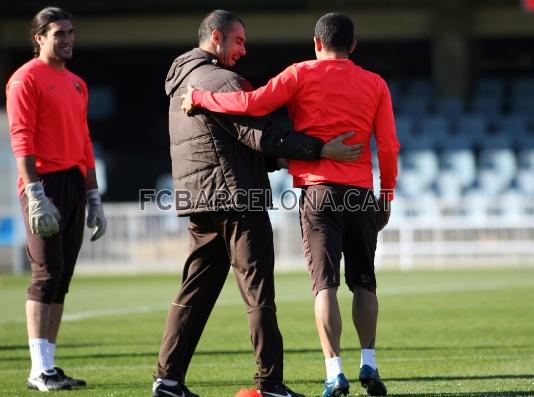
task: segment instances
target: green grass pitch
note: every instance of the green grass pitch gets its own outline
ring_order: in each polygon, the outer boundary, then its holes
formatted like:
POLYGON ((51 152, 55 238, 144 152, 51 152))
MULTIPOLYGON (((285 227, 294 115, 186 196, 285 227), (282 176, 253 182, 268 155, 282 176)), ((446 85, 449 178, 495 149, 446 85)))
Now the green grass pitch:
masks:
MULTIPOLYGON (((378 272, 380 311, 377 342, 379 367, 391 396, 534 396, 534 269, 479 269, 473 270, 378 272)), ((58 393, 67 396, 122 397, 149 396, 154 368, 168 303, 172 299, 179 284, 179 275, 158 276, 145 275, 113 277, 75 277, 68 298, 57 351, 57 364, 73 375, 87 379, 87 389, 58 393)), ((231 274, 204 333, 188 373, 187 386, 203 397, 232 397, 241 387, 251 387, 255 364, 249 341, 245 310, 235 286, 235 277, 231 274)), ((324 375, 324 364, 313 319, 313 305, 307 273, 276 275, 278 317, 285 344, 285 383, 310 397, 321 395, 324 375)), ((0 396, 35 396, 40 393, 25 390, 29 364, 24 313, 25 293, 28 277, 0 277, 0 396)), ((351 297, 346 287, 342 285, 339 295, 343 318, 342 355, 346 374, 351 382, 351 396, 364 394, 356 380, 359 364, 357 341, 350 319, 351 297)))

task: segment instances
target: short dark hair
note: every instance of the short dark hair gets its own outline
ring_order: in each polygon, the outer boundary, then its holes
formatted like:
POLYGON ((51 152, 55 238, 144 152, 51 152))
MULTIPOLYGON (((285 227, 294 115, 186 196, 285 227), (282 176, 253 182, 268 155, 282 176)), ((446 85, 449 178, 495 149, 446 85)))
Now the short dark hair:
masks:
POLYGON ((34 57, 38 57, 40 53, 40 48, 39 44, 35 41, 35 34, 44 35, 48 30, 48 25, 53 22, 60 20, 72 20, 72 15, 67 11, 65 11, 57 7, 46 7, 37 13, 34 17, 32 21, 31 30, 31 38, 33 49, 34 57))
POLYGON ((321 41, 324 47, 329 50, 342 51, 349 52, 354 40, 354 25, 350 18, 343 14, 338 12, 333 12, 323 15, 317 22, 315 28, 315 34, 321 41))
POLYGON ((245 26, 242 20, 234 14, 228 11, 224 10, 214 10, 207 15, 201 23, 198 32, 199 44, 203 43, 210 38, 211 34, 214 30, 220 31, 225 36, 231 28, 233 23, 236 22, 240 23, 244 28, 245 26))

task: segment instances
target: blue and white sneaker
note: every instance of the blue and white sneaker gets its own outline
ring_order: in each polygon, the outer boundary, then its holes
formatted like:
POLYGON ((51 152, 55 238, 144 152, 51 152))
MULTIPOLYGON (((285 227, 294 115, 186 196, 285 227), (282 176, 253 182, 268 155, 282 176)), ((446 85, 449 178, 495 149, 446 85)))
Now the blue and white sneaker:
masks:
POLYGON ((378 369, 375 370, 371 367, 367 365, 363 365, 360 370, 359 377, 361 384, 367 391, 370 396, 387 396, 387 391, 386 387, 381 379, 379 375, 378 369))
POLYGON ((325 381, 325 388, 323 392, 322 397, 337 397, 344 396, 348 394, 350 385, 343 373, 339 373, 332 381, 325 381))

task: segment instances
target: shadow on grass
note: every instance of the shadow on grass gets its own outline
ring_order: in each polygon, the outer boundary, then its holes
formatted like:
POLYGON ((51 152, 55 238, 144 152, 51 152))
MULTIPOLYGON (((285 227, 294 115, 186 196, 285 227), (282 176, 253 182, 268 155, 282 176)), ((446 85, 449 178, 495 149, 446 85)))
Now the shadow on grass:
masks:
MULTIPOLYGON (((156 357, 159 351, 155 349, 159 346, 154 346, 154 350, 139 352, 140 351, 108 352, 107 346, 121 347, 134 346, 138 348, 139 344, 67 344, 61 346, 62 352, 57 357, 60 359, 98 359, 128 357, 156 357), (68 349, 71 348, 94 348, 100 350, 101 352, 90 353, 86 354, 65 352, 63 349, 68 349)), ((230 356, 249 355, 253 354, 252 348, 248 349, 224 350, 200 350, 195 352, 195 356, 230 356)), ((0 351, 17 352, 15 357, 1 357, 2 361, 25 361, 28 359, 27 354, 28 347, 24 345, 14 345, 10 346, 0 346, 0 351)), ((401 378, 389 379, 396 381, 427 381, 457 379, 487 379, 483 376, 479 378, 475 377, 441 377, 401 378)), ((386 348, 379 349, 383 351, 424 351, 458 349, 455 347, 431 347, 409 348, 386 348)), ((320 348, 303 348, 299 349, 284 349, 285 355, 298 354, 323 354, 320 348)), ((501 346, 486 346, 482 347, 477 347, 478 350, 483 349, 503 349, 501 346)), ((350 352, 359 352, 359 348, 349 348, 341 350, 345 353, 350 352)), ((493 379, 506 379, 508 375, 496 375, 493 379)), ((532 375, 517 375, 518 378, 534 378, 532 375)), ((524 349, 528 346, 508 346, 504 348, 519 348, 524 349)))
MULTIPOLYGON (((424 351, 449 350, 457 350, 458 346, 430 346, 412 347, 408 346, 404 347, 391 347, 385 346, 377 348, 380 351, 424 351)), ((111 343, 76 343, 60 344, 60 348, 98 348, 108 346, 132 346, 139 347, 140 343, 111 343)), ((511 349, 534 349, 533 345, 511 345, 507 346, 497 345, 476 345, 472 346, 463 346, 462 349, 490 350, 511 349)), ((250 353, 252 351, 239 349, 237 350, 219 350, 199 351, 194 354, 201 355, 216 355, 225 354, 229 355, 250 353)), ((287 348, 283 350, 287 354, 292 354, 313 353, 322 352, 321 347, 315 348, 301 348, 295 349, 287 348)), ((14 345, 0 346, 0 351, 6 351, 27 350, 29 346, 21 344, 19 345, 14 345)), ((360 348, 355 346, 353 347, 342 348, 342 352, 359 352, 360 348)), ((143 343, 144 346, 149 345, 149 343, 143 343)))
POLYGON ((534 374, 516 374, 512 375, 506 374, 500 375, 483 375, 461 376, 439 376, 417 377, 390 378, 383 378, 388 381, 407 382, 416 381, 421 382, 446 381, 469 380, 480 380, 511 379, 534 379, 534 374))
POLYGON ((425 397, 429 396, 434 397, 495 397, 527 397, 534 396, 534 391, 497 391, 495 392, 477 392, 455 393, 425 393, 403 394, 388 394, 388 396, 393 397, 425 397))

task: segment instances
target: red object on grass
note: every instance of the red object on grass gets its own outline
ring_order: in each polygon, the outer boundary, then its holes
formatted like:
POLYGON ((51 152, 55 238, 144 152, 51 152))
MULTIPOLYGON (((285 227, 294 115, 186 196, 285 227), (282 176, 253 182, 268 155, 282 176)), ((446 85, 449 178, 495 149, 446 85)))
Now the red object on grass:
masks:
POLYGON ((233 397, 261 397, 261 394, 254 388, 249 389, 243 388, 238 391, 238 393, 233 397))

